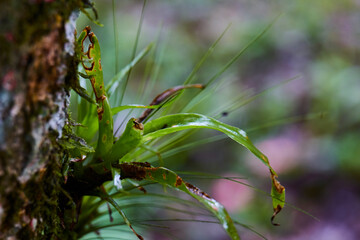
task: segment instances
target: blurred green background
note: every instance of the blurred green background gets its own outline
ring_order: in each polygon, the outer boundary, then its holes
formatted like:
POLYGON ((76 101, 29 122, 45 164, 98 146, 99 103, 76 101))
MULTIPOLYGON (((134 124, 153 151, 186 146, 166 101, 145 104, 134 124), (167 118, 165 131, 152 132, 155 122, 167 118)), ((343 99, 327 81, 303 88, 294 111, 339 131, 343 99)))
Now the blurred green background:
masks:
MULTIPOLYGON (((225 1, 205 0, 177 0, 171 1, 153 0, 147 2, 138 47, 138 52, 151 42, 157 42, 151 73, 154 78, 155 90, 147 91, 143 98, 136 98, 141 80, 146 76, 146 57, 132 72, 123 103, 149 104, 156 95, 167 88, 182 84, 195 65, 211 45, 231 23, 231 26, 197 75, 197 82, 204 83, 280 14, 279 18, 268 32, 249 48, 220 78, 221 85, 211 98, 200 104, 195 111, 213 116, 226 111, 220 120, 246 130, 254 142, 269 158, 287 192, 287 200, 290 204, 315 216, 319 221, 287 205, 276 220, 281 226, 276 228, 269 223, 272 212, 271 199, 267 196, 241 184, 223 180, 185 178, 207 192, 227 207, 234 219, 250 226, 270 239, 357 239, 360 234, 360 185, 360 78, 360 0, 324 1, 298 0, 294 1, 232 0, 225 1), (229 110, 228 106, 235 102, 241 103, 241 107, 229 110), (294 80, 285 82, 296 76, 300 76, 294 80)), ((243 177, 242 181, 268 193, 270 188, 267 168, 236 143, 225 139, 195 147, 190 150, 164 159, 166 167, 178 171, 198 171, 233 177, 243 177)), ((126 0, 116 1, 114 10, 111 1, 94 1, 99 15, 99 21, 105 25, 101 28, 93 24, 82 13, 78 21, 77 31, 90 24, 100 41, 102 49, 102 63, 106 80, 130 62, 142 9, 143 1, 126 0), (113 10, 116 16, 118 52, 116 55, 114 39, 113 10)), ((169 221, 164 224, 168 229, 147 228, 144 235, 147 239, 229 239, 221 227, 212 223, 169 221), (162 234, 166 230, 172 237, 162 234)), ((198 132, 186 141, 209 138, 217 133, 205 130, 198 132)), ((243 239, 261 239, 256 235, 240 226, 239 231, 243 239)), ((182 218, 166 211, 158 211, 155 216, 171 218, 182 218)), ((120 124, 124 116, 120 116, 115 124, 120 124)), ((132 112, 136 117, 141 112, 132 112)))

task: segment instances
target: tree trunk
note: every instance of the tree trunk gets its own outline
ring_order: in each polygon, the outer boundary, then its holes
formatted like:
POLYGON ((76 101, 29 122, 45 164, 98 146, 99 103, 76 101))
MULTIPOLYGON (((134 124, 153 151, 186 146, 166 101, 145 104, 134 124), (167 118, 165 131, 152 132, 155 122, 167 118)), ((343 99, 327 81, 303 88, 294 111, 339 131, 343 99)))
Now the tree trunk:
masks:
POLYGON ((0 80, 1 84, 0 89, 0 239, 72 239, 77 237, 67 227, 64 221, 64 207, 59 204, 60 199, 66 194, 62 188, 63 178, 61 172, 61 165, 64 155, 61 147, 57 143, 67 119, 67 108, 69 97, 68 84, 76 75, 74 44, 75 21, 78 14, 77 10, 85 4, 87 0, 0 0, 0 80))

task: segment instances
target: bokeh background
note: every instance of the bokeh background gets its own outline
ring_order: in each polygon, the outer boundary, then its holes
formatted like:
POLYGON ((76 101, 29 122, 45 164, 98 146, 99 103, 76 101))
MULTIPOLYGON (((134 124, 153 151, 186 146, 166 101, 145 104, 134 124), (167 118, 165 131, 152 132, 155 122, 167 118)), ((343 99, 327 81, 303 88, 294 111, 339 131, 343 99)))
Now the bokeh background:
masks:
MULTIPOLYGON (((206 172, 218 175, 243 178, 242 182, 249 184, 257 189, 222 179, 185 178, 207 192, 227 207, 234 219, 251 227, 269 239, 328 239, 357 239, 360 235, 360 85, 360 0, 325 1, 297 0, 292 1, 234 0, 221 1, 209 0, 177 0, 171 1, 153 0, 147 2, 138 47, 138 52, 151 42, 157 42, 151 77, 156 78, 155 89, 147 92, 143 98, 136 98, 141 80, 146 74, 146 58, 132 72, 123 103, 148 104, 159 92, 176 85, 181 85, 201 57, 226 28, 232 24, 196 77, 200 83, 204 83, 267 26, 280 16, 268 32, 248 48, 240 58, 219 78, 220 86, 211 98, 199 104, 195 111, 213 116, 222 113, 220 120, 244 129, 258 148, 264 152, 279 175, 281 183, 286 187, 288 205, 283 210, 276 221, 282 225, 276 228, 269 223, 272 213, 271 198, 255 189, 269 192, 270 182, 267 169, 245 149, 230 140, 224 139, 197 146, 189 150, 163 159, 165 166, 176 171, 206 172), (302 211, 303 210, 316 217, 318 221, 302 211)), ((94 1, 103 27, 95 26, 82 13, 78 21, 78 30, 90 24, 101 42, 103 67, 106 79, 110 79, 118 70, 130 62, 143 4, 140 0, 129 0, 115 1, 115 9, 111 1, 94 1), (112 12, 116 14, 116 32, 114 30, 112 12), (114 33, 119 46, 115 47, 114 33)), ((156 210, 152 218, 161 217, 170 219, 165 223, 166 229, 150 228, 143 229, 144 236, 150 239, 228 239, 221 226, 212 223, 177 221, 170 220, 185 218, 172 212, 156 210)), ((203 129, 185 141, 190 142, 219 135, 203 129)), ((260 239, 260 237, 243 227, 238 228, 243 239, 260 239)))

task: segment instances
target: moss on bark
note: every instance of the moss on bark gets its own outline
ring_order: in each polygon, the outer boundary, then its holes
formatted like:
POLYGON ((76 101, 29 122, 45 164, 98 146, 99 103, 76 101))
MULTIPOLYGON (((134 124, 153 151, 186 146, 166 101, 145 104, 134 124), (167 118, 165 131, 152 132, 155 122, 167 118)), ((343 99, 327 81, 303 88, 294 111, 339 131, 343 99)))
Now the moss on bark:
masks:
POLYGON ((66 204, 59 204, 60 199, 69 199, 62 187, 61 163, 64 156, 63 149, 58 145, 56 140, 62 133, 62 129, 66 121, 66 113, 68 94, 68 83, 76 72, 74 65, 74 47, 71 43, 72 25, 75 18, 72 13, 85 4, 87 0, 59 0, 55 1, 33 0, 15 0, 13 1, 0 1, 0 65, 0 205, 0 239, 10 238, 25 239, 75 239, 76 235, 72 232, 64 221, 66 208, 73 209, 66 204))

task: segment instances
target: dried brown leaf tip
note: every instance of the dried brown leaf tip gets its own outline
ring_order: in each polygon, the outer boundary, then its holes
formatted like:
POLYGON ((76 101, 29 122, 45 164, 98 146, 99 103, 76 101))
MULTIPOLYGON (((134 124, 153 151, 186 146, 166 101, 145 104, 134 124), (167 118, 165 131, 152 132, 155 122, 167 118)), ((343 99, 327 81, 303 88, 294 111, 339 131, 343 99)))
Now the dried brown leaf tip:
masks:
MULTIPOLYGON (((150 104, 150 106, 158 105, 164 102, 170 98, 174 96, 180 91, 184 89, 191 88, 205 89, 205 86, 201 84, 192 84, 190 85, 186 85, 176 86, 172 88, 168 89, 156 96, 150 104)), ((144 121, 154 110, 155 109, 146 109, 143 113, 138 119, 137 121, 140 123, 144 121)))
POLYGON ((282 208, 279 204, 277 207, 278 208, 274 208, 274 212, 271 218, 271 224, 275 226, 280 226, 280 224, 274 222, 274 219, 277 214, 282 210, 282 208))
POLYGON ((271 218, 271 221, 272 225, 277 226, 281 225, 279 224, 274 222, 274 219, 277 214, 281 211, 285 204, 285 189, 280 183, 277 179, 277 176, 275 172, 271 171, 272 187, 271 194, 273 201, 273 206, 274 212, 271 218))

